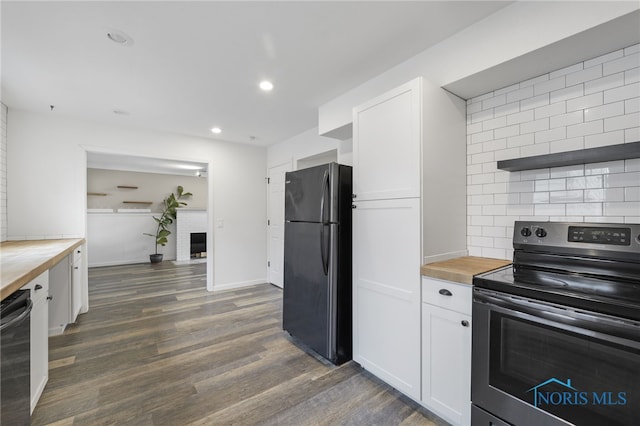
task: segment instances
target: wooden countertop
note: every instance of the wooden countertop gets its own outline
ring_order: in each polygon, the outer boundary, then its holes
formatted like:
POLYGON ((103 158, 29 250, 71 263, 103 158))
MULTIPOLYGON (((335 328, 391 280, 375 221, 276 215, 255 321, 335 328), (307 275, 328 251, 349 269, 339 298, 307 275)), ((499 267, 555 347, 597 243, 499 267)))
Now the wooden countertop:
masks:
POLYGON ((57 264, 76 248, 84 243, 85 239, 57 239, 55 240, 38 240, 8 241, 0 243, 0 300, 2 300, 44 272, 57 264))
POLYGON ((473 276, 509 265, 511 261, 500 259, 466 256, 439 262, 427 264, 421 266, 421 274, 425 276, 466 284, 472 284, 473 276))

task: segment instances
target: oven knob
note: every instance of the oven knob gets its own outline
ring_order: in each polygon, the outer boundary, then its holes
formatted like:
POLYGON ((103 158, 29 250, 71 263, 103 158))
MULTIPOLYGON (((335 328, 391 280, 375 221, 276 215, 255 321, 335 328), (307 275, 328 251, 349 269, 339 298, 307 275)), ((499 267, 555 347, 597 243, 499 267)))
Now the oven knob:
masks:
POLYGON ((529 228, 525 227, 521 229, 520 234, 524 237, 529 237, 531 234, 531 230, 529 228))
POLYGON ((546 237, 547 233, 545 229, 541 228, 537 228, 539 229, 536 229, 535 234, 537 237, 542 238, 546 237))

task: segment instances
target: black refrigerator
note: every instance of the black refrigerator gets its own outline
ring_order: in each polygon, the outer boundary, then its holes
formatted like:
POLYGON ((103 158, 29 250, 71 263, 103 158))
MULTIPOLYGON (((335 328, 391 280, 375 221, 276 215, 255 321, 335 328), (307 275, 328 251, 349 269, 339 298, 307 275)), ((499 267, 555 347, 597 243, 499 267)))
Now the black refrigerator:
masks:
POLYGON ((351 200, 352 194, 352 167, 333 163, 286 173, 285 180, 284 276, 283 305, 283 329, 305 346, 335 364, 340 364, 352 358, 352 279, 351 256, 352 228, 351 200))

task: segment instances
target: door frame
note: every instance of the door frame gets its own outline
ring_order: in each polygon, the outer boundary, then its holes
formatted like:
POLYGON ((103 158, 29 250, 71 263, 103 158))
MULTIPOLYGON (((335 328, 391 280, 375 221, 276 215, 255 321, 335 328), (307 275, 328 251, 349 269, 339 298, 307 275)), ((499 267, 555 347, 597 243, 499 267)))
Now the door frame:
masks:
MULTIPOLYGON (((267 220, 265 221, 267 234, 267 257, 266 274, 267 282, 271 283, 270 268, 270 264, 272 256, 271 249, 271 236, 270 215, 272 198, 270 192, 270 185, 269 181, 271 170, 277 168, 284 166, 288 166, 288 171, 294 171, 294 159, 292 157, 287 160, 267 166, 267 176, 265 180, 267 205, 266 206, 266 212, 267 220)), ((284 243, 284 234, 283 236, 283 245, 284 243)), ((283 207, 283 215, 284 213, 284 205, 283 207)), ((283 251, 283 257, 284 255, 284 249, 283 251)))

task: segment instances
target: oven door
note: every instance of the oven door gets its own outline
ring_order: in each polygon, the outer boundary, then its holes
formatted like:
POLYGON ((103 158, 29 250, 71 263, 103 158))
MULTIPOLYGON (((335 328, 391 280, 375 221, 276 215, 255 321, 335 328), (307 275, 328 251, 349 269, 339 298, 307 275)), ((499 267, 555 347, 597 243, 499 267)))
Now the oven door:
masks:
POLYGON ((640 425, 640 323, 591 312, 581 311, 482 289, 474 289, 473 309, 472 403, 508 423, 520 426, 565 425, 640 425))

